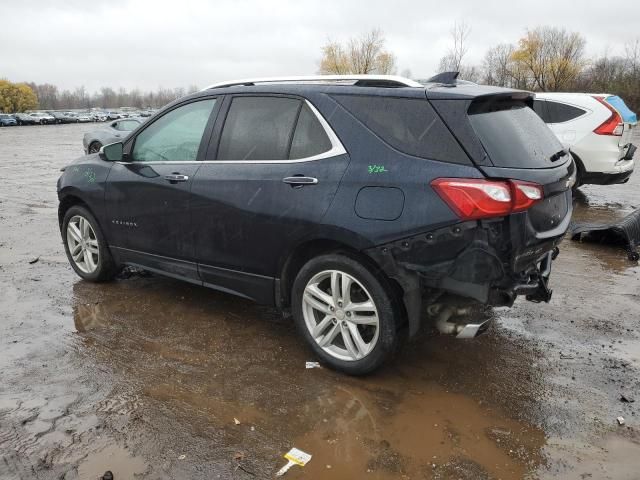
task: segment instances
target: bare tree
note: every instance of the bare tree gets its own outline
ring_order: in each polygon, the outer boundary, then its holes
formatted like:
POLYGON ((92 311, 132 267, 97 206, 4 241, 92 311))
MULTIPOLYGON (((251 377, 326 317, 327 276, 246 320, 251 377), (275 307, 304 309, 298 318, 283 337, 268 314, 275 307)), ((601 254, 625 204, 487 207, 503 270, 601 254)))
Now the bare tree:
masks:
POLYGON ((489 49, 484 56, 482 67, 483 72, 482 76, 482 80, 484 84, 506 87, 510 87, 513 85, 512 72, 512 62, 511 57, 515 49, 513 45, 509 44, 500 44, 489 49))
POLYGON ((385 39, 381 29, 375 29, 358 37, 352 38, 347 42, 346 46, 334 41, 330 41, 322 47, 322 57, 320 64, 319 73, 326 74, 393 74, 396 69, 396 59, 393 54, 385 50, 385 39))
POLYGON ((439 72, 450 71, 461 71, 464 58, 468 50, 467 40, 471 32, 471 27, 464 22, 455 22, 450 32, 453 43, 452 47, 448 51, 446 55, 441 58, 439 66, 439 72))

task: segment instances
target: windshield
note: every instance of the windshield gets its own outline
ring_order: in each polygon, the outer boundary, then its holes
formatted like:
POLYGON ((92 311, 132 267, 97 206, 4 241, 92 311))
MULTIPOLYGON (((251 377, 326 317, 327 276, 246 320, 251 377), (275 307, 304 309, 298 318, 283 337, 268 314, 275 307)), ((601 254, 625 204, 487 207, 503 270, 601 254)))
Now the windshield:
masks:
POLYGON ((553 133, 532 109, 523 103, 517 102, 495 108, 481 105, 475 109, 473 105, 469 111, 469 118, 474 130, 484 147, 494 165, 498 167, 523 168, 548 168, 564 163, 565 159, 557 154, 564 148, 553 133))

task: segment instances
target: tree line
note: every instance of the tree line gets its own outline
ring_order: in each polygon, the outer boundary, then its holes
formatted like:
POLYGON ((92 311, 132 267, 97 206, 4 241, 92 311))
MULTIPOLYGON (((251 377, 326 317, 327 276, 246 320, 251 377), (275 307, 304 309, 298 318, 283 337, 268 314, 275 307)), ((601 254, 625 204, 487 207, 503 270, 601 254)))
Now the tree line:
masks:
POLYGON ((148 108, 159 108, 176 99, 199 90, 197 86, 193 85, 187 88, 161 89, 154 91, 142 91, 138 89, 127 90, 123 88, 115 89, 108 87, 102 87, 97 92, 89 93, 83 85, 72 90, 61 90, 56 86, 48 83, 38 84, 32 82, 12 83, 6 80, 0 80, 0 111, 11 113, 37 109, 46 110, 103 108, 110 109, 123 107, 148 108))
MULTIPOLYGON (((456 22, 450 32, 450 47, 439 63, 438 72, 460 71, 460 78, 482 84, 535 91, 561 91, 609 93, 621 96, 632 110, 640 111, 640 38, 627 44, 622 54, 612 55, 607 52, 595 58, 588 58, 585 52, 586 40, 580 33, 567 31, 563 28, 543 26, 528 30, 517 42, 495 45, 487 50, 480 64, 468 63, 467 57, 471 27, 464 22, 456 22)), ((329 40, 322 48, 322 55, 319 66, 319 74, 396 74, 397 57, 385 48, 385 39, 381 30, 376 29, 352 39, 343 44, 329 40)), ((411 77, 411 70, 405 69, 401 75, 411 77)))

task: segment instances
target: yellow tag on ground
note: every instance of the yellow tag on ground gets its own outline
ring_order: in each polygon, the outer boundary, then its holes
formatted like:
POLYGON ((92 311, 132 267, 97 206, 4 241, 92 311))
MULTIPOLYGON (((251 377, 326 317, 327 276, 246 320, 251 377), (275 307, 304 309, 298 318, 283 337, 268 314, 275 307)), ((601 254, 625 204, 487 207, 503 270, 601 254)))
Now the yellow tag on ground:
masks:
POLYGON ((296 448, 292 448, 288 453, 283 456, 287 459, 291 461, 298 465, 303 466, 312 458, 312 456, 296 448))
POLYGON ((311 455, 304 452, 295 448, 293 448, 283 456, 289 462, 279 470, 276 474, 276 476, 281 476, 285 474, 288 470, 288 469, 294 465, 304 466, 312 457, 311 455))

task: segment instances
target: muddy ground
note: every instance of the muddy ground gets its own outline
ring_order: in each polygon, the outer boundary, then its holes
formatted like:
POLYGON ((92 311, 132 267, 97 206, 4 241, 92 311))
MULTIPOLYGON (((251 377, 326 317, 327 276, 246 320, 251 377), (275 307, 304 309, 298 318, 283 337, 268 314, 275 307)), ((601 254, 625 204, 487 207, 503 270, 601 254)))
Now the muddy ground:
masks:
MULTIPOLYGON (((314 455, 308 466, 291 468, 286 478, 377 479, 514 479, 518 478, 627 479, 640 478, 640 269, 619 249, 564 241, 552 277, 554 297, 548 306, 518 300, 512 309, 499 309, 489 333, 469 342, 426 333, 403 349, 393 362, 369 378, 350 378, 325 369, 305 369, 305 361, 314 359, 290 325, 274 311, 227 295, 156 276, 130 275, 100 286, 81 281, 67 264, 58 230, 55 184, 61 167, 81 153, 81 135, 93 125, 0 128, 0 462, 0 478, 93 479, 110 469, 116 478, 241 479, 270 478, 285 463, 281 455, 295 446, 314 455), (618 416, 626 418, 625 427, 615 423, 618 416), (632 403, 621 402, 621 395, 637 400, 632 403)), ((640 173, 624 186, 583 188, 576 201, 576 219, 604 220, 620 217, 640 206, 640 173)))

